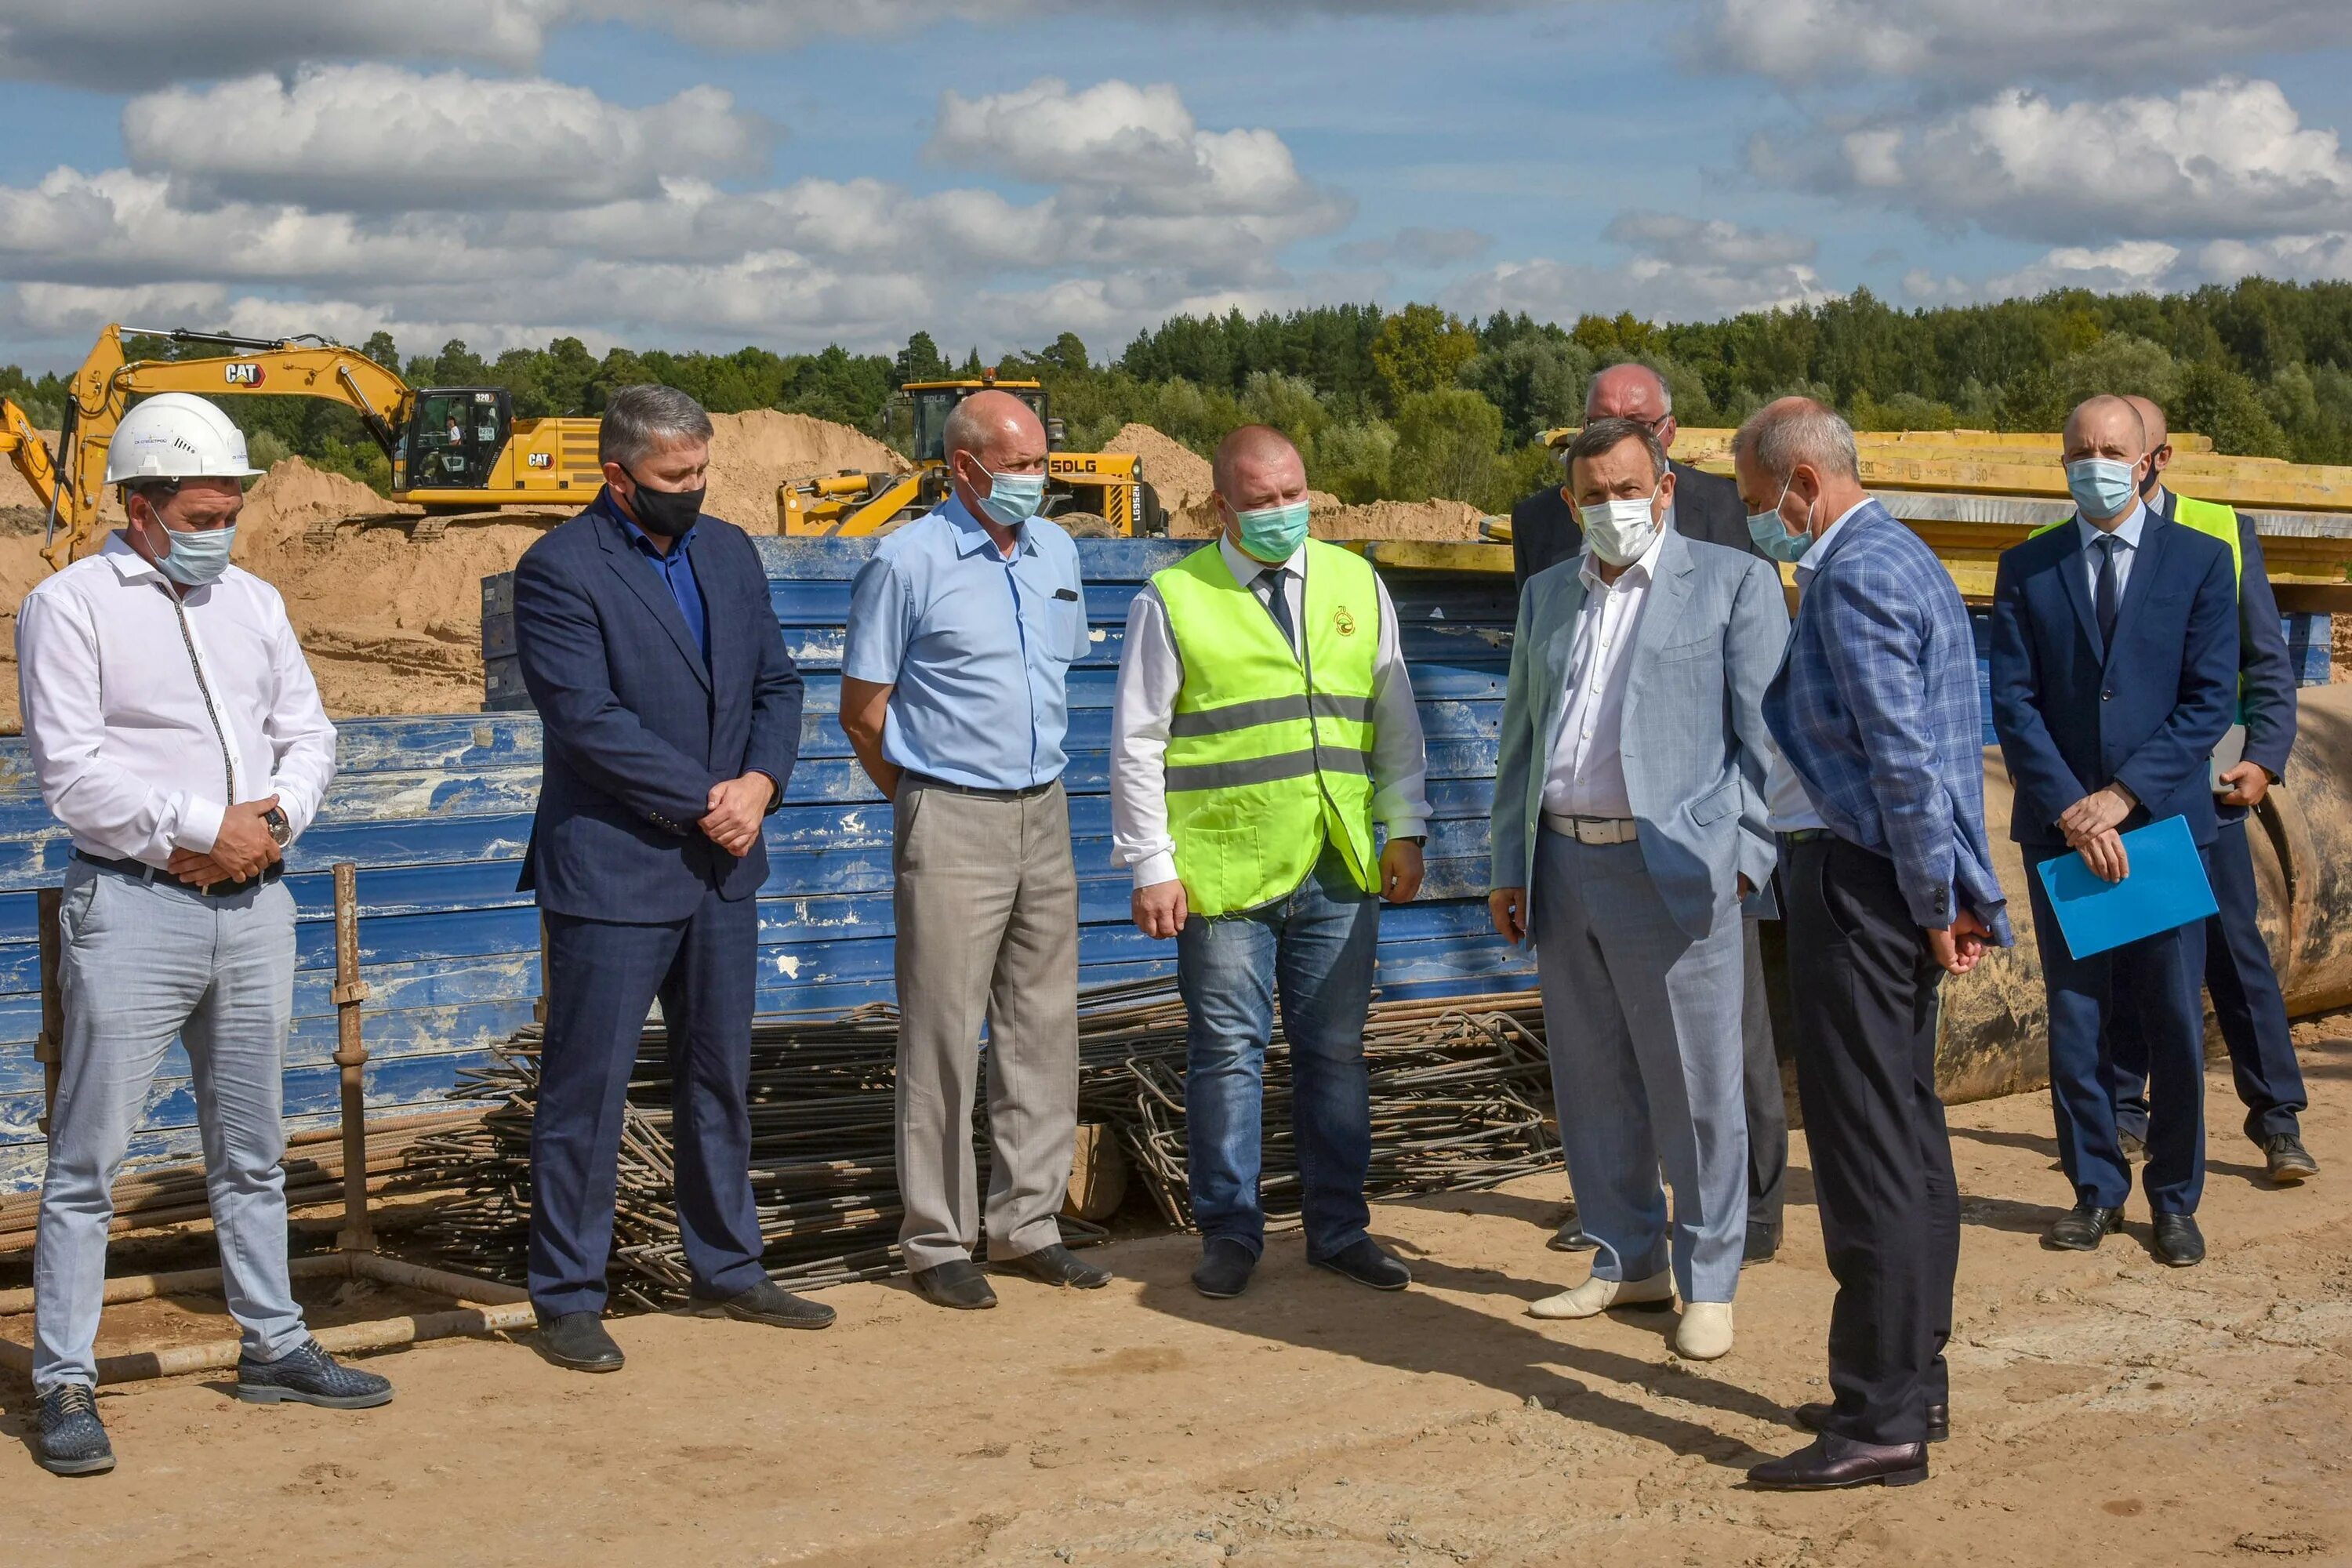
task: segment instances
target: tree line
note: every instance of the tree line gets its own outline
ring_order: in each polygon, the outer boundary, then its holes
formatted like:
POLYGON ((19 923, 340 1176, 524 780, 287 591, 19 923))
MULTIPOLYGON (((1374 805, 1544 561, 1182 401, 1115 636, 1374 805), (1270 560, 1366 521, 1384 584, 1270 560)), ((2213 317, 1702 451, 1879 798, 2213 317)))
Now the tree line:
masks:
MULTIPOLYGON (((1579 421, 1585 382, 1605 365, 1637 359, 1665 376, 1684 426, 1732 426, 1773 397, 1798 392, 1833 405, 1862 429, 2056 430, 2074 402, 2098 391, 2145 394, 2168 408, 2175 428, 2210 435, 2222 452, 2352 465, 2352 283, 2293 284, 2252 278, 2183 294, 2104 296, 2075 289, 1983 305, 1900 310, 1864 290, 1818 305, 1679 325, 1589 314, 1566 326, 1517 314, 1466 321, 1433 305, 1338 305, 1261 316, 1177 317, 1137 336, 1116 359, 1098 363, 1075 333, 999 361, 999 374, 1045 382, 1073 449, 1096 449, 1127 422, 1146 423, 1203 454, 1236 423, 1274 424, 1300 443, 1314 484, 1352 501, 1447 496, 1501 510, 1554 473, 1540 432, 1579 421)), ((418 385, 504 386, 519 417, 596 414, 613 387, 648 380, 683 388, 716 413, 770 407, 834 420, 903 443, 906 420, 889 416, 903 384, 980 373, 977 349, 956 361, 920 331, 897 354, 780 353, 751 346, 728 354, 614 348, 600 358, 572 336, 484 360, 460 341, 404 358, 390 333, 377 332, 362 350, 418 385)), ((264 462, 291 453, 383 488, 389 468, 350 411, 312 398, 257 396, 224 400, 264 462)), ((0 390, 53 429, 67 394, 61 379, 0 365, 0 390)), ((125 344, 135 358, 205 353, 148 339, 125 344)))

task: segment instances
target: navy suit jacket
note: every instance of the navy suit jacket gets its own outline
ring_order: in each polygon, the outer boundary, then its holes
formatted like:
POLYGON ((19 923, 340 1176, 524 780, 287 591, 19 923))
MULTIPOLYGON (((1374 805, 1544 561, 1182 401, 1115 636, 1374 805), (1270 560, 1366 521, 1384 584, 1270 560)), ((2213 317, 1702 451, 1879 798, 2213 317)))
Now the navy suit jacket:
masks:
POLYGON ((802 679, 782 639, 759 553, 740 528, 705 515, 687 545, 704 605, 710 652, 707 665, 670 592, 633 545, 608 491, 538 542, 523 554, 515 574, 516 637, 524 682, 544 723, 542 785, 520 884, 549 912, 616 922, 659 923, 687 919, 710 890, 731 901, 755 895, 767 875, 763 843, 738 860, 698 829, 712 785, 759 770, 775 781, 779 801, 797 758, 803 694, 802 679))
POLYGON ((2102 648, 2075 520, 2006 550, 1997 570, 1990 649, 1990 695, 1995 727, 2015 791, 2011 836, 2022 846, 2063 847, 2059 816, 2083 796, 2120 782, 2140 803, 2122 826, 2126 831, 2173 816, 2183 816, 2199 846, 2211 843, 2218 821, 2209 777, 2209 756, 2234 719, 2239 670, 2238 605, 2229 551, 2219 542, 2149 512, 2118 609, 2113 649, 2102 648))

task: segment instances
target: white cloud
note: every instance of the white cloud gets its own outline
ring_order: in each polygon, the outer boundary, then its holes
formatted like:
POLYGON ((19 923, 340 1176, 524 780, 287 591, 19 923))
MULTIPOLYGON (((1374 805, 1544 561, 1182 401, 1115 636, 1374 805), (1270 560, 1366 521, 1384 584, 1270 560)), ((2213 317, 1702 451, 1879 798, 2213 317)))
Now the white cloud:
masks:
MULTIPOLYGON (((572 332, 587 340, 686 347, 893 348, 916 328, 996 343, 1045 342, 1066 329, 1119 340, 1174 311, 1302 297, 1278 258, 1294 243, 1344 226, 1347 204, 1301 179, 1286 146, 1269 132, 1202 129, 1173 89, 1112 82, 1078 93, 1053 83, 1035 101, 1086 109, 1003 154, 1045 188, 1027 202, 981 187, 915 192, 886 180, 805 178, 782 185, 729 189, 713 177, 748 136, 721 96, 698 89, 648 111, 620 110, 577 89, 356 67, 142 100, 126 139, 141 166, 90 174, 63 167, 32 186, 0 186, 0 343, 37 343, 55 355, 106 320, 145 314, 173 325, 359 339, 383 328, 414 349, 458 334, 484 351, 572 332), (257 93, 269 128, 228 139, 206 123, 230 100, 257 93), (457 166, 478 114, 490 174, 477 177, 457 166), (1088 136, 1108 139, 1115 174, 1086 157, 1088 136), (483 183, 537 178, 544 184, 526 196, 483 183), (664 114, 692 121, 683 136, 665 133, 664 114), (345 136, 344 123, 365 125, 379 142, 345 136), (499 122, 531 121, 499 145, 499 122), (418 177, 396 164, 420 157, 418 177)), ((989 120, 1003 105, 950 100, 941 110, 989 120)), ((982 142, 941 141, 983 161, 982 142)))
POLYGON ((1545 259, 1504 262, 1447 289, 1444 302, 1466 315, 1525 311, 1539 320, 1572 321, 1580 314, 1629 311, 1654 321, 1715 319, 1748 310, 1792 307, 1830 297, 1811 262, 1816 247, 1800 236, 1644 211, 1620 214, 1605 236, 1636 252, 1627 262, 1604 268, 1545 259))
POLYGON ((198 191, 235 198, 290 201, 341 210, 394 212, 416 208, 563 207, 655 193, 663 176, 745 173, 762 163, 772 135, 765 121, 738 111, 727 91, 698 86, 646 110, 622 109, 581 88, 541 79, 486 79, 454 71, 425 76, 385 65, 311 68, 287 82, 266 75, 198 89, 177 88, 131 100, 123 110, 124 142, 135 166, 178 176, 198 191))
POLYGON ((2278 237, 2256 243, 2220 239, 2191 250, 2154 240, 2130 240, 2102 247, 2060 247, 2019 268, 1972 280, 1916 268, 1906 274, 1902 285, 1906 299, 1917 305, 1959 304, 2036 296, 2060 289, 2078 289, 2105 294, 2182 291, 2210 283, 2228 284, 2253 274, 2284 281, 2352 280, 2352 231, 2278 237))
POLYGON ((159 4, 154 0, 0 0, 0 79, 61 80, 123 90, 174 80, 238 75, 314 60, 358 58, 478 61, 515 68, 538 58, 549 23, 568 8, 568 0, 205 0, 201 3, 159 4))
POLYGON ((1841 195, 1867 195, 1942 223, 1974 222, 1993 232, 2050 243, 2095 246, 2119 238, 2197 239, 2303 233, 2352 224, 2352 164, 2334 131, 2305 125, 2281 89, 2271 81, 2226 79, 2169 95, 2061 102, 2015 88, 1956 113, 1921 122, 1814 129, 1792 140, 1759 137, 1750 146, 1750 169, 1841 195))
POLYGON ((2141 0, 2132 5, 2045 5, 1990 8, 1980 0, 1709 0, 1700 25, 1685 47, 1701 63, 1730 73, 1759 74, 1790 85, 1835 84, 1857 75, 1984 86, 2032 79, 2121 80, 2178 79, 2210 72, 2218 63, 2269 51, 2305 52, 2352 41, 2352 5, 2334 0, 2141 0))

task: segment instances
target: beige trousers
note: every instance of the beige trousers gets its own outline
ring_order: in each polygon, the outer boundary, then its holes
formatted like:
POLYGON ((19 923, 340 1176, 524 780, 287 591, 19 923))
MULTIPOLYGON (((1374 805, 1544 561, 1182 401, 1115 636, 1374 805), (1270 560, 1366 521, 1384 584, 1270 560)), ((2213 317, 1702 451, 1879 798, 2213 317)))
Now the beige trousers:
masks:
POLYGON ((990 1256, 1000 1262, 1061 1241, 1057 1220, 1071 1173, 1077 1089, 1077 892, 1066 795, 1059 784, 1034 795, 1000 800, 928 784, 909 777, 901 784, 895 802, 896 973, 901 1020, 897 1056, 897 1154, 904 1215, 899 1237, 908 1267, 919 1270, 969 1258, 979 1238, 973 1123, 976 1079, 984 1057, 992 1163, 985 1216, 990 1256))

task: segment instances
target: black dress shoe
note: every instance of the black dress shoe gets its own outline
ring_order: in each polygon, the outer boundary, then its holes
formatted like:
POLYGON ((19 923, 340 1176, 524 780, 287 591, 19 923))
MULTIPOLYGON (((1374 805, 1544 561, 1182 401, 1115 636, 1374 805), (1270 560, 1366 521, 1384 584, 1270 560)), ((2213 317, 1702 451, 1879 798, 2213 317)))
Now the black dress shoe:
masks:
POLYGON ((1331 1271, 1360 1284, 1383 1291, 1402 1290, 1410 1285, 1412 1278, 1407 1267, 1366 1237, 1328 1258, 1309 1258, 1312 1266, 1331 1271))
POLYGON ((1597 1244, 1582 1230, 1580 1218, 1572 1213, 1559 1227, 1547 1245, 1549 1249, 1565 1252, 1580 1252, 1595 1250, 1597 1244))
POLYGON ((1806 1450, 1751 1468, 1746 1474, 1749 1485, 1768 1490, 1826 1490, 1872 1484, 1904 1486, 1926 1480, 1928 1473, 1925 1443, 1885 1447, 1858 1443, 1824 1432, 1806 1450))
POLYGON ((1764 1226, 1750 1224, 1747 1229, 1741 1266, 1745 1268, 1769 1262, 1776 1257, 1780 1239, 1778 1233, 1764 1226))
POLYGON ((731 1297, 706 1296, 697 1292, 689 1296, 692 1311, 706 1317, 725 1317, 777 1327, 814 1330, 829 1327, 837 1318, 833 1307, 790 1293, 771 1280, 761 1279, 751 1287, 731 1297))
POLYGON ((1192 1281, 1200 1294, 1213 1299, 1232 1299, 1244 1293, 1258 1258, 1244 1243, 1230 1237, 1212 1237, 1204 1243, 1202 1260, 1192 1274, 1192 1281))
POLYGON ((929 1268, 911 1271, 909 1279, 917 1293, 936 1305, 955 1310, 969 1310, 993 1309, 998 1299, 979 1268, 969 1260, 956 1259, 929 1268))
POLYGON ((2319 1168, 2299 1137, 2293 1133, 2280 1133, 2263 1139, 2262 1146, 2266 1161, 2268 1180, 2274 1185, 2294 1185, 2319 1173, 2319 1168))
POLYGON ((534 1346, 546 1360, 563 1368, 588 1373, 608 1373, 619 1371, 625 1363, 622 1350, 604 1329, 600 1312, 580 1311, 541 1320, 534 1346))
POLYGON ((2202 1262, 2205 1257, 2205 1243, 2194 1216, 2183 1214, 2158 1214, 2153 1220, 2155 1257, 2167 1265, 2178 1268, 2190 1267, 2202 1262))
POLYGON ((995 1268, 1019 1272, 1047 1285, 1093 1290, 1106 1286, 1112 1277, 1108 1271, 1085 1262, 1058 1242, 991 1265, 995 1268))
MULTIPOLYGON (((1827 1402, 1811 1402, 1796 1406, 1792 1413, 1795 1421, 1801 1428, 1817 1433, 1823 1432, 1834 1410, 1834 1405, 1827 1402)), ((1949 1436, 1948 1405, 1942 1404, 1929 1404, 1925 1410, 1926 1441, 1931 1444, 1948 1441, 1949 1436)))
POLYGON ((2049 1226, 2043 1236, 2043 1245, 2050 1249, 2083 1251, 2096 1250, 2105 1236, 2120 1232, 2123 1227, 2121 1209, 2079 1205, 2049 1226))

